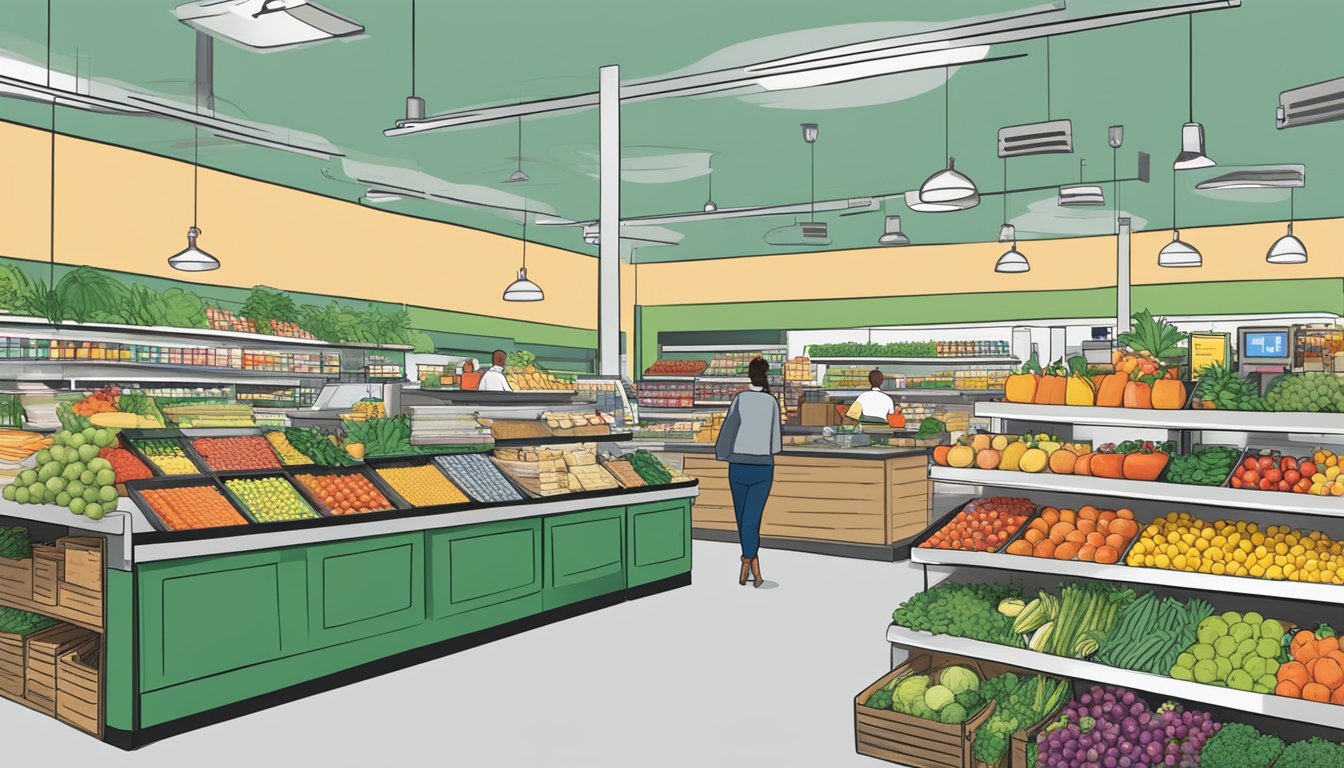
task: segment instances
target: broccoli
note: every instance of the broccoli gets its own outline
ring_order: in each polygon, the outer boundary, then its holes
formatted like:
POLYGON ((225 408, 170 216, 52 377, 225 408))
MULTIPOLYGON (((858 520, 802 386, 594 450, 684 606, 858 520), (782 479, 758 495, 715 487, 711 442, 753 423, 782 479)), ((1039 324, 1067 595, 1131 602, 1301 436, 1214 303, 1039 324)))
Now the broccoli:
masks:
POLYGON ((891 709, 893 701, 892 691, 888 688, 882 688, 872 694, 865 703, 865 706, 878 709, 891 709))
POLYGON ((968 717, 968 711, 958 703, 954 702, 945 706, 939 713, 939 721, 946 724, 954 724, 964 722, 968 717))
POLYGON ((1269 768, 1284 749, 1284 742, 1276 736, 1261 734, 1254 726, 1238 723, 1225 724, 1204 746, 1201 752, 1201 763, 1212 768, 1269 768))
POLYGON ((978 691, 971 690, 963 692, 955 695, 955 702, 963 707, 967 712, 972 713, 977 712, 984 706, 984 701, 978 691))
POLYGON ((1344 747, 1314 736, 1308 740, 1295 743, 1286 747, 1275 764, 1275 768, 1320 768, 1324 766, 1335 766, 1344 765, 1344 747))

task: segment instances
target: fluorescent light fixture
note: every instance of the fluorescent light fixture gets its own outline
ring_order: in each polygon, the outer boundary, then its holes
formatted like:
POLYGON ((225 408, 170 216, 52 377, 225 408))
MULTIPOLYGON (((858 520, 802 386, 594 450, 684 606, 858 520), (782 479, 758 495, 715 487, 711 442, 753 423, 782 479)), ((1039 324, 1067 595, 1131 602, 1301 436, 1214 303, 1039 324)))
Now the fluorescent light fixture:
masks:
POLYGON ((1183 125, 1181 131, 1181 140, 1182 148, 1173 166, 1175 170, 1187 170, 1211 167, 1217 164, 1206 155, 1204 127, 1199 122, 1188 122, 1183 125))
POLYGON ((1100 206, 1105 204, 1103 189, 1100 185, 1079 184, 1063 186, 1059 188, 1057 204, 1062 207, 1100 206))
POLYGON ((1180 239, 1179 229, 1174 229, 1172 241, 1161 249, 1158 260, 1159 266, 1170 268, 1202 267, 1202 256, 1196 248, 1180 239))
POLYGON ((1316 124, 1344 119, 1344 78, 1334 79, 1284 91, 1280 95, 1280 99, 1276 111, 1276 128, 1281 129, 1316 124))
POLYGON ((973 181, 963 174, 955 170, 955 158, 949 156, 947 167, 931 175, 921 186, 919 192, 920 201, 926 203, 956 203, 978 197, 978 191, 973 181))
POLYGON ((1221 190, 1279 188, 1296 188, 1305 186, 1305 165, 1286 165, 1262 166, 1236 170, 1207 179, 1196 184, 1197 190, 1221 190))
POLYGON ((222 38, 245 47, 260 50, 276 49, 362 34, 365 28, 353 20, 305 0, 198 0, 177 6, 175 12, 179 21, 212 36, 222 38))
POLYGON ((1030 265, 1024 254, 1018 251, 1014 242, 1008 250, 1000 256, 995 265, 995 271, 999 273, 1024 273, 1030 271, 1030 265))
POLYGON ((969 64, 984 59, 990 50, 990 46, 973 46, 836 65, 756 78, 755 84, 766 91, 782 91, 830 85, 875 77, 931 68, 969 64))
POLYGON ((934 203, 921 200, 919 190, 911 190, 904 193, 904 202, 909 209, 916 212, 931 213, 953 212, 971 209, 979 205, 981 197, 977 194, 971 197, 951 203, 934 203))
POLYGON ((376 189, 370 189, 365 192, 363 197, 365 201, 369 203, 380 204, 400 201, 405 199, 404 195, 400 193, 386 190, 376 189))
POLYGON ((513 302, 536 302, 544 300, 544 293, 538 285, 528 279, 526 267, 519 269, 518 278, 504 290, 503 300, 513 302))
POLYGON ((187 233, 188 244, 186 248, 169 258, 168 262, 171 267, 179 271, 194 272, 210 271, 220 268, 220 262, 212 255, 198 247, 196 241, 201 232, 197 227, 191 226, 187 233))
POLYGON ((912 241, 902 232, 901 219, 900 215, 891 215, 885 217, 884 228, 884 232, 879 238, 878 242, 882 245, 895 246, 908 245, 912 241))
POLYGON ((795 224, 777 227, 768 231, 764 236, 764 241, 769 245, 802 247, 811 246, 823 246, 832 244, 828 232, 828 226, 826 222, 802 222, 795 224))
POLYGON ((1266 261, 1273 264, 1299 264, 1306 263, 1308 259, 1306 248, 1303 242, 1293 234, 1293 223, 1290 221, 1287 227, 1287 234, 1276 240, 1267 253, 1266 261))
POLYGON ((600 237, 598 225, 594 224, 585 224, 582 228, 582 233, 583 241, 587 244, 596 246, 600 244, 600 237))

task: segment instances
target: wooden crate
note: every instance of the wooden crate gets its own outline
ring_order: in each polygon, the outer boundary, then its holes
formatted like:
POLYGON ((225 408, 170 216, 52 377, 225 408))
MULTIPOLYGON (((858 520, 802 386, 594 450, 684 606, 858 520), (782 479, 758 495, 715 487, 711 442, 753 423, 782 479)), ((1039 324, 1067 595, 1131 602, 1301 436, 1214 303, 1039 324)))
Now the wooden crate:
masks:
POLYGON ((56 542, 65 551, 65 581, 76 586, 91 590, 101 591, 103 582, 103 540, 97 537, 63 537, 56 542))
POLYGON ((101 591, 88 589, 65 582, 58 582, 58 605, 70 612, 72 616, 94 625, 101 626, 103 622, 103 595, 101 591))
POLYGON ((26 676, 25 697, 51 716, 55 716, 55 702, 57 687, 57 659, 68 652, 85 653, 98 646, 98 634, 69 624, 58 624, 28 636, 26 644, 26 676))
POLYGON ((57 584, 64 579, 64 565, 65 559, 64 550, 54 545, 36 545, 33 549, 33 602, 43 605, 54 606, 58 603, 57 584))
POLYGON ((20 559, 0 558, 0 595, 12 597, 25 601, 31 601, 33 597, 33 558, 20 559))
POLYGON ((1038 733, 1048 725, 1056 720, 1066 704, 1061 704, 1061 706, 1035 723, 1017 731, 1012 736, 1008 754, 1011 768, 1036 768, 1035 764, 1028 764, 1027 755, 1028 744, 1035 742, 1038 733))
POLYGON ((101 735, 100 696, 100 651, 96 645, 92 650, 83 653, 75 652, 66 653, 58 659, 57 673, 56 717, 61 721, 96 736, 101 735))
POLYGON ((26 649, 23 635, 0 632, 0 691, 14 697, 23 697, 25 690, 26 666, 26 649))
MULTIPOLYGON (((937 670, 947 664, 935 663, 935 658, 929 654, 912 655, 906 662, 880 678, 854 698, 854 706, 856 750, 860 754, 915 768, 974 768, 973 743, 975 730, 990 718, 994 709, 993 701, 968 721, 958 724, 945 724, 889 710, 870 708, 864 704, 872 694, 895 679, 911 674, 929 674, 936 684, 937 670)), ((984 680, 984 675, 977 664, 968 660, 957 660, 957 664, 971 668, 984 680)))

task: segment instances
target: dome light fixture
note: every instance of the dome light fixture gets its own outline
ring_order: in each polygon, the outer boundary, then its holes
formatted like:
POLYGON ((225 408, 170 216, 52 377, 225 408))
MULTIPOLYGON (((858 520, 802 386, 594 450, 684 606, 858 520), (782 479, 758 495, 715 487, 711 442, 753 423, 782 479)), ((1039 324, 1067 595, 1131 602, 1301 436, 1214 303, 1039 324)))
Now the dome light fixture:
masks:
POLYGON ((179 271, 194 272, 211 271, 220 268, 220 262, 213 256, 197 246, 197 237, 201 234, 201 230, 193 225, 187 230, 187 247, 169 258, 168 262, 171 267, 179 271))
POLYGON ((540 286, 528 278, 526 266, 526 240, 527 212, 523 211, 522 264, 517 277, 505 290, 503 294, 503 300, 511 302, 538 302, 544 300, 544 294, 540 286))
POLYGON ((522 170, 522 116, 517 117, 517 169, 506 179, 505 183, 518 183, 530 181, 530 177, 522 170))
POLYGON ((1172 220, 1173 224, 1172 241, 1161 249, 1158 256, 1159 267, 1174 268, 1202 267, 1202 256, 1198 249, 1182 240, 1177 225, 1177 198, 1176 173, 1173 169, 1172 208, 1172 220))
POLYGON ((1189 32, 1188 53, 1188 80, 1189 120, 1181 127, 1181 150, 1173 165, 1173 170, 1187 170, 1211 167, 1217 165, 1207 154, 1205 146, 1205 134, 1203 125, 1195 121, 1193 113, 1193 14, 1188 14, 1187 19, 1189 32))
POLYGON ((901 218, 899 215, 891 215, 885 217, 884 228, 884 232, 880 237, 878 242, 882 245, 893 246, 898 246, 909 245, 911 241, 907 235, 902 231, 901 218))
POLYGON ((931 205, 947 204, 953 206, 950 210, 965 210, 979 204, 979 194, 975 184, 970 178, 955 169, 955 158, 950 155, 950 67, 945 67, 944 101, 945 111, 944 131, 945 145, 944 155, 947 159, 947 166, 928 177, 920 187, 918 197, 920 203, 931 205))
POLYGON ((1008 199, 1009 195, 1007 169, 1007 158, 1004 162, 1003 187, 1003 223, 1000 228, 998 239, 1000 243, 1008 242, 1011 246, 997 260, 994 268, 996 273, 1017 274, 1024 273, 1030 271, 1030 265, 1025 255, 1017 249, 1015 226, 1008 222, 1008 199))
POLYGON ((1308 261, 1307 251, 1304 243, 1294 235, 1293 230, 1295 214, 1295 190, 1290 189, 1290 217, 1287 227, 1287 233, 1275 241, 1267 253, 1266 262, 1273 264, 1302 264, 1308 261))

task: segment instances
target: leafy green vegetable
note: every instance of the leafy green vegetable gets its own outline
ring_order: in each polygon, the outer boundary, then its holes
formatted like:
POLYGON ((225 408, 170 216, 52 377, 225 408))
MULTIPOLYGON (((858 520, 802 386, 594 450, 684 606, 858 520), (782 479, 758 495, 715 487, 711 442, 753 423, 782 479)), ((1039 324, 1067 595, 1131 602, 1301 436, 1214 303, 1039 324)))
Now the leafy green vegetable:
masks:
POLYGON ((1167 482, 1193 485, 1218 486, 1225 482, 1241 455, 1239 450, 1221 446, 1207 446, 1188 454, 1179 454, 1171 457, 1165 476, 1167 482))
POLYGON ((925 675, 912 675, 900 681, 894 690, 894 700, 901 705, 901 711, 905 711, 914 706, 915 702, 922 702, 930 684, 930 678, 925 675))
POLYGON ((262 286, 254 286, 239 313, 243 317, 253 321, 259 333, 268 334, 274 333, 270 320, 286 322, 299 322, 300 312, 291 297, 286 293, 262 286))
POLYGON ((1308 740, 1297 742, 1286 747, 1275 764, 1275 768, 1321 768, 1325 766, 1344 766, 1344 746, 1327 741, 1318 737, 1314 737, 1308 740))
POLYGON ((976 733, 974 755, 978 761, 996 766, 1007 752, 1013 734, 1042 720, 1062 707, 1072 691, 1069 681, 1042 676, 1035 676, 1019 680, 1016 675, 1010 677, 1006 674, 985 683, 995 694, 996 707, 989 719, 976 733))
POLYGON ((291 427, 284 430, 286 436, 295 449, 312 459, 314 463, 323 466, 351 466, 359 463, 346 450, 332 443, 326 432, 317 428, 301 428, 291 427))
POLYGON ((1270 768, 1284 749, 1284 742, 1277 736, 1262 734, 1252 726, 1239 723, 1223 724, 1221 729, 1205 743, 1201 751, 1201 764, 1210 768, 1270 768))
POLYGON ((999 613, 996 608, 1001 600, 1011 597, 1022 598, 1020 585, 970 584, 942 584, 930 589, 916 594, 900 606, 893 614, 893 623, 915 630, 957 636, 1021 648, 1024 644, 1022 637, 1012 631, 1013 620, 999 613))
POLYGON ((26 636, 40 630, 58 623, 55 619, 51 619, 37 614, 10 607, 0 606, 0 632, 26 636))
POLYGON ((79 322, 99 321, 106 322, 122 322, 121 307, 129 289, 115 279, 91 267, 81 266, 63 276, 55 287, 55 294, 65 318, 79 322))
POLYGON ((648 485, 666 485, 672 481, 672 476, 670 472, 660 459, 645 449, 640 449, 626 456, 635 470, 648 485))
POLYGON ((41 282, 32 280, 18 266, 3 264, 0 268, 0 307, 15 314, 33 316, 46 316, 46 287, 41 282))
POLYGON ((932 437, 943 433, 946 429, 945 423, 936 418, 926 418, 921 420, 920 425, 914 438, 918 439, 932 437))
POLYGON ((978 690, 980 683, 979 677, 971 669, 961 666, 951 666, 942 670, 939 675, 940 684, 946 686, 954 695, 970 691, 978 690))
POLYGON ((32 542, 27 528, 22 526, 14 526, 12 527, 0 527, 0 557, 15 559, 24 559, 32 556, 32 542))
POLYGON ((845 357, 856 358, 879 357, 908 357, 929 358, 937 356, 937 344, 931 340, 926 342, 897 342, 885 344, 848 342, 844 343, 812 344, 807 347, 807 354, 813 357, 845 357))

